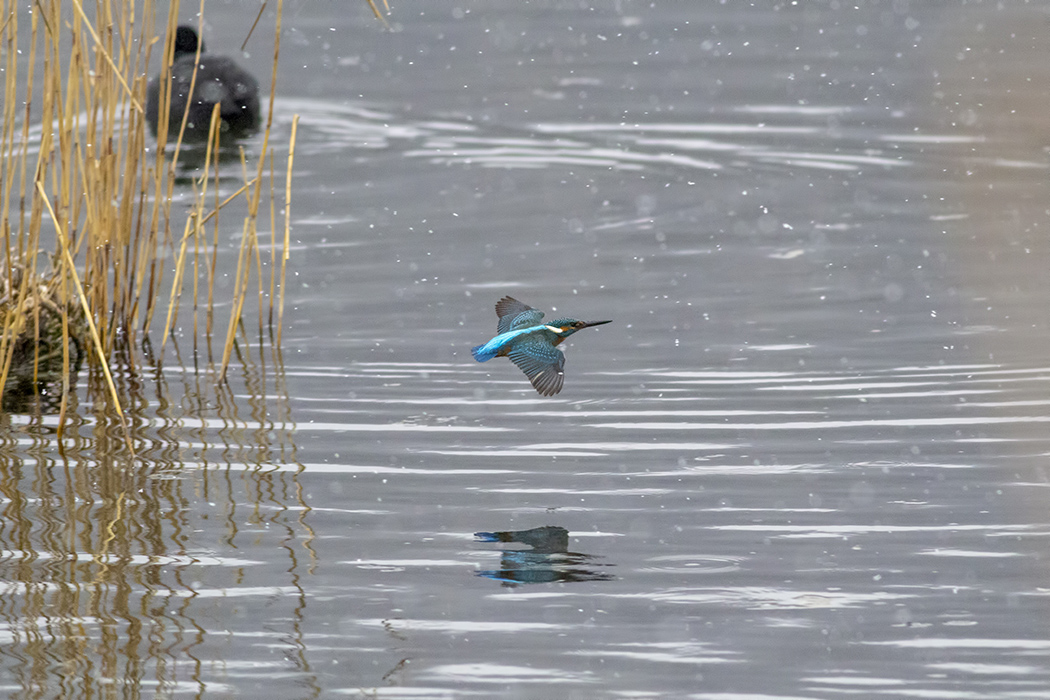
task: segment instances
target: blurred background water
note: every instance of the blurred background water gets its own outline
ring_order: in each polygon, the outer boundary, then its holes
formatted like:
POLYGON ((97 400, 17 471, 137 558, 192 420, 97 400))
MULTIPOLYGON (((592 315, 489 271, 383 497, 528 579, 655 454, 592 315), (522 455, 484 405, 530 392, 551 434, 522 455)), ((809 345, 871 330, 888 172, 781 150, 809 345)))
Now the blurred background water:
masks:
MULTIPOLYGON (((279 145, 300 114, 283 355, 248 347, 227 387, 177 362, 124 379, 141 459, 124 464, 114 420, 82 402, 64 451, 54 445, 54 416, 5 415, 0 474, 0 689, 10 697, 755 698, 1050 698, 1048 458, 1047 163, 1050 63, 1046 3, 934 2, 707 3, 436 0, 393 4, 387 32, 362 3, 286 2, 276 105, 279 145), (565 391, 541 398, 510 362, 474 363, 468 349, 495 334, 494 302, 507 293, 549 313, 615 322, 574 336, 567 346, 565 391)), ((204 34, 211 50, 242 44, 257 3, 209 1, 204 34)), ((256 35, 239 61, 268 83, 269 39, 256 35)), ((240 222, 228 216, 220 268, 235 269, 240 222)))

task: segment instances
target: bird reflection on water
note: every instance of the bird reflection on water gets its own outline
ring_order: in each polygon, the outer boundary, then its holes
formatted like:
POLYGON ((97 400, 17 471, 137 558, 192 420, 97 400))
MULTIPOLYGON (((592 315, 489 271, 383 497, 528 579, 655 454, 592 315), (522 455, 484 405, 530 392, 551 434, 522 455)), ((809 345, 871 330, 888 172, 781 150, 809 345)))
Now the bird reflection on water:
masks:
POLYGON ((559 526, 545 526, 521 531, 477 532, 474 536, 480 541, 518 543, 530 546, 530 550, 503 550, 499 569, 479 571, 476 575, 500 581, 506 586, 526 584, 562 582, 605 581, 614 579, 612 574, 594 570, 590 567, 606 567, 612 565, 598 563, 598 556, 568 551, 569 531, 559 526))

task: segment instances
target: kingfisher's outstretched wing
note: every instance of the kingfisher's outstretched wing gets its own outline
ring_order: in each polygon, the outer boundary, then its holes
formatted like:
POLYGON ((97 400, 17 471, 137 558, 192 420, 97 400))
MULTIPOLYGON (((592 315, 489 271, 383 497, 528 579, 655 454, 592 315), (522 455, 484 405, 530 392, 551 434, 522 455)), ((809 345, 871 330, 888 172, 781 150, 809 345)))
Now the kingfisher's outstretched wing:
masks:
POLYGON ((495 306, 496 312, 499 319, 497 335, 510 331, 537 325, 545 314, 509 296, 506 296, 498 301, 495 306))
POLYGON ((563 387, 565 355, 544 339, 536 337, 527 337, 517 342, 507 357, 526 374, 534 387, 541 395, 552 396, 560 392, 563 387))

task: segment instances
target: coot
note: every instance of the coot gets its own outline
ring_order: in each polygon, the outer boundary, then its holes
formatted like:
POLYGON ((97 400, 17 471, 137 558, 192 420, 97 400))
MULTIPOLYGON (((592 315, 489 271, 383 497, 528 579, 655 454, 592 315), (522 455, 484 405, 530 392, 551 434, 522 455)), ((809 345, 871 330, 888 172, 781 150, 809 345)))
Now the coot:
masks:
MULTIPOLYGON (((173 62, 170 73, 171 93, 168 127, 168 141, 174 141, 178 136, 183 115, 189 105, 184 141, 206 141, 213 106, 219 102, 222 122, 220 126, 222 137, 240 138, 252 134, 259 125, 259 101, 257 80, 228 57, 205 53, 204 43, 200 40, 200 54, 193 96, 189 95, 199 39, 195 29, 186 25, 179 25, 176 30, 173 62)), ((148 85, 146 119, 155 137, 159 124, 161 75, 157 75, 148 85)))

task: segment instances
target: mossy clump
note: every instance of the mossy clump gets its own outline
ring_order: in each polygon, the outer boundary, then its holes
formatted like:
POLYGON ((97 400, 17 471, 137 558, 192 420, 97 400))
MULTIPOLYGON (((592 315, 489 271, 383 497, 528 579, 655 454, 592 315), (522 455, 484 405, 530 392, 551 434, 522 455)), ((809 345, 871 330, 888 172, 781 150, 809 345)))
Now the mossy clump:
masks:
POLYGON ((75 297, 62 293, 60 277, 56 274, 30 275, 35 279, 26 279, 26 270, 18 264, 9 269, 0 269, 0 326, 3 334, 0 340, 3 384, 3 410, 18 413, 19 408, 30 404, 34 396, 40 396, 46 406, 57 406, 62 396, 64 381, 67 377, 72 381, 83 364, 86 349, 90 347, 88 327, 81 306, 75 297))

